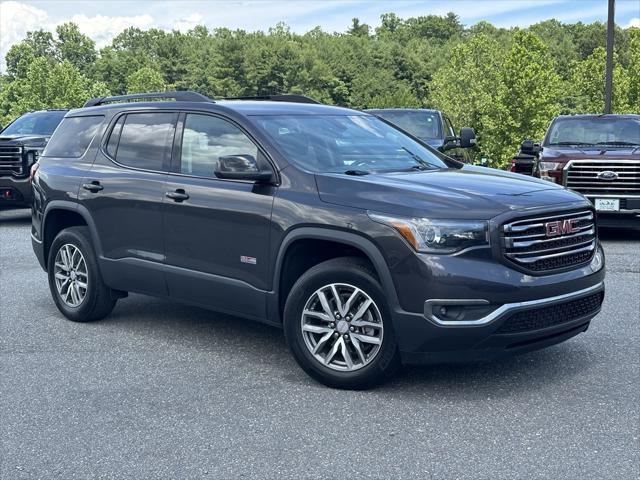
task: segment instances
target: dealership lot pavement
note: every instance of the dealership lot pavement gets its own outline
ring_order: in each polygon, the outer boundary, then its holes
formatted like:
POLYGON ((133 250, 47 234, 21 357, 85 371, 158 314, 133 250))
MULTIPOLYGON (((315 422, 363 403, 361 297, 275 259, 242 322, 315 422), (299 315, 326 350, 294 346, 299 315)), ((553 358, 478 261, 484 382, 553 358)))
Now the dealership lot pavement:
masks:
POLYGON ((536 478, 635 479, 640 471, 640 239, 628 233, 603 232, 607 262, 607 293, 604 308, 586 333, 553 348, 494 363, 405 369, 395 380, 372 392, 334 391, 313 382, 297 366, 288 353, 280 330, 238 319, 135 294, 120 302, 111 317, 94 324, 77 324, 64 320, 51 301, 45 277, 32 252, 29 237, 30 219, 28 211, 0 211, 0 479, 45 478, 76 479, 93 478, 266 478, 362 478, 479 479, 536 478))

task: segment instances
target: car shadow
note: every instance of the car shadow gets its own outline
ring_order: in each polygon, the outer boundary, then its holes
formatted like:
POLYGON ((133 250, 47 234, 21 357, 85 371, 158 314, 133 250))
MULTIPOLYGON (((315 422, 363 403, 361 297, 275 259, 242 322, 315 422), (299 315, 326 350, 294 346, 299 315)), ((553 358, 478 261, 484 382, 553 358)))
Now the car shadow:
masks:
MULTIPOLYGON (((233 316, 133 294, 130 298, 122 300, 111 315, 94 326, 105 327, 136 336, 145 336, 145 343, 159 342, 165 346, 187 350, 195 349, 228 359, 240 368, 258 372, 263 382, 265 376, 272 376, 274 380, 305 388, 326 388, 308 377, 296 364, 287 347, 281 329, 233 316)), ((569 341, 546 349, 493 362, 449 364, 402 367, 392 380, 367 393, 383 397, 424 398, 429 397, 442 401, 463 401, 493 397, 513 397, 524 391, 570 384, 571 378, 583 375, 590 366, 593 353, 582 343, 569 341)))
POLYGON ((640 240, 640 230, 636 229, 612 228, 602 228, 602 227, 598 229, 598 235, 600 240, 611 241, 619 241, 640 240))
POLYGON ((0 209, 0 225, 25 225, 31 223, 31 209, 12 209, 8 210, 4 209, 0 209))

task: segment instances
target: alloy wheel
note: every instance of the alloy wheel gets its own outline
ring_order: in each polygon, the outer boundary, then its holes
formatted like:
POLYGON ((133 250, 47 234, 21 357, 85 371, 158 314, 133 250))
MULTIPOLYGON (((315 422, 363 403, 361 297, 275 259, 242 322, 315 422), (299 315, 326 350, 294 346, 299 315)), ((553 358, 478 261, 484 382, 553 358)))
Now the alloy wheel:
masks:
POLYGON ((349 284, 336 283, 324 286, 313 293, 306 302, 301 319, 301 328, 305 344, 313 356, 322 364, 331 369, 342 371, 353 371, 364 367, 372 362, 380 350, 383 338, 383 323, 379 308, 368 294, 361 289, 349 284))
POLYGON ((72 244, 66 244, 61 246, 56 255, 54 265, 54 276, 56 288, 60 298, 68 307, 78 307, 84 300, 86 296, 88 285, 88 275, 86 262, 82 253, 77 247, 72 244))

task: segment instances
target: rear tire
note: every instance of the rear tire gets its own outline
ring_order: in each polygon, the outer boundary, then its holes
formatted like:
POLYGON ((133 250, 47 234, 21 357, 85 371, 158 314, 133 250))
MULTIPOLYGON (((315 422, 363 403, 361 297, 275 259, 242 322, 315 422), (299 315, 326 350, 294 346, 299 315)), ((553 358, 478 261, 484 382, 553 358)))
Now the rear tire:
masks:
POLYGON ((285 337, 294 357, 303 370, 314 379, 330 387, 357 390, 370 388, 390 378, 400 366, 400 358, 385 294, 369 264, 358 258, 345 257, 328 260, 311 268, 298 279, 289 293, 284 310, 284 325, 285 337))
POLYGON ((52 242, 47 261, 48 280, 51 293, 56 306, 67 319, 78 322, 87 322, 102 319, 112 311, 116 303, 118 297, 115 291, 106 286, 103 281, 99 270, 96 256, 90 240, 90 234, 88 228, 83 226, 76 226, 62 230, 52 242))

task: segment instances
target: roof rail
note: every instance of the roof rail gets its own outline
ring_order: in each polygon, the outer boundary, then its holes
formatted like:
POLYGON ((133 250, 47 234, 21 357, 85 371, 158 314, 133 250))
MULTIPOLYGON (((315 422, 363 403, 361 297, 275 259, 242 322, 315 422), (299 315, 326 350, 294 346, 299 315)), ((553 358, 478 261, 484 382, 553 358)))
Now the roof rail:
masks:
POLYGON ((172 91, 170 92, 138 93, 134 94, 115 96, 98 97, 87 100, 83 106, 84 107, 89 107, 101 105, 108 103, 118 102, 122 102, 139 99, 153 99, 166 98, 173 99, 177 101, 206 102, 213 102, 213 100, 199 93, 191 91, 172 91))
POLYGON ((265 101, 288 102, 295 103, 318 104, 322 103, 310 97, 304 95, 298 94, 277 94, 275 95, 247 96, 229 97, 224 97, 223 100, 252 100, 265 101))

